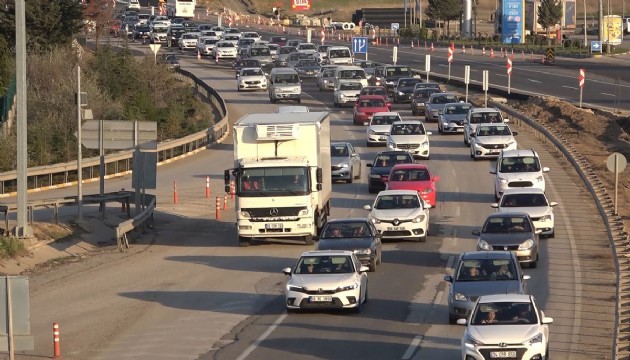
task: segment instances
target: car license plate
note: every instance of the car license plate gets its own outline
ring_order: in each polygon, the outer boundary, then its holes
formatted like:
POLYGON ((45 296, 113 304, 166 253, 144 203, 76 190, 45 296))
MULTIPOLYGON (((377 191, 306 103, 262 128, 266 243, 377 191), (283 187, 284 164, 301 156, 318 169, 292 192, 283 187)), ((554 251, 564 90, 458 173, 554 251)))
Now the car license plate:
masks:
POLYGON ((405 228, 401 226, 396 226, 392 227, 388 227, 387 230, 390 231, 400 231, 405 230, 405 228))
POLYGON ((310 298, 310 302, 332 302, 332 296, 311 296, 310 298))
POLYGON ((516 351, 492 351, 494 352, 490 352, 490 357, 493 358, 516 358, 516 351))
POLYGON ((265 224, 265 228, 268 229, 281 229, 283 228, 283 224, 281 223, 268 223, 270 224, 265 224))
POLYGON ((492 154, 499 154, 500 150, 489 150, 489 153, 492 154))
POLYGON ((388 138, 385 136, 380 136, 379 139, 380 141, 384 141, 388 138))

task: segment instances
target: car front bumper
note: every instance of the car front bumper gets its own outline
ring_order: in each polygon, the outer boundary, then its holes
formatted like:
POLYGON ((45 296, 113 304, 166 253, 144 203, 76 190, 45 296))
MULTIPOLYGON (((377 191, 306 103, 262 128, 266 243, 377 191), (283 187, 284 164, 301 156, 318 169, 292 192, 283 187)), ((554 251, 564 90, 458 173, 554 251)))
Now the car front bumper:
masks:
POLYGON ((504 182, 496 180, 496 185, 497 195, 500 197, 507 189, 514 188, 537 188, 545 192, 545 182, 539 181, 532 179, 532 180, 504 182))
POLYGON ((336 292, 334 290, 318 292, 320 291, 297 292, 299 291, 286 291, 285 299, 286 309, 331 309, 354 308, 359 305, 360 293, 360 288, 356 289, 338 292, 336 292))
POLYGON ((513 145, 510 145, 506 147, 497 149, 488 149, 478 145, 473 145, 473 151, 475 155, 476 158, 497 158, 500 154, 502 150, 516 150, 517 146, 515 142, 513 145))
POLYGON ((352 169, 349 167, 346 167, 338 169, 333 169, 331 170, 331 174, 332 180, 351 180, 352 178, 352 169))
POLYGON ((267 88, 267 83, 261 83, 263 82, 255 83, 249 83, 245 82, 247 83, 239 83, 239 89, 242 90, 266 90, 267 88))
POLYGON ((419 223, 415 223, 410 220, 400 219, 402 221, 406 221, 408 222, 403 222, 396 226, 391 223, 382 221, 379 223, 374 223, 377 230, 382 236, 383 238, 390 239, 399 239, 420 238, 426 236, 427 223, 427 219, 419 223))
POLYGON ((427 158, 430 157, 430 147, 428 146, 420 146, 416 148, 401 148, 397 146, 392 146, 391 144, 387 144, 388 150, 395 151, 405 151, 409 152, 412 156, 417 157, 427 158))
POLYGON ((368 134, 367 137, 367 142, 371 144, 373 144, 386 145, 387 139, 387 135, 385 134, 368 134))
POLYGON ((442 131, 445 133, 456 133, 463 134, 464 132, 464 127, 463 125, 459 125, 455 123, 451 122, 443 122, 442 125, 442 131))
POLYGON ((462 338, 462 360, 484 360, 498 358, 512 359, 531 360, 537 359, 536 356, 540 359, 544 359, 546 355, 545 350, 546 344, 538 343, 529 346, 521 345, 509 345, 501 348, 497 343, 495 346, 489 345, 477 346, 465 343, 462 338), (502 357, 497 356, 493 357, 492 353, 506 355, 502 352, 511 352, 517 356, 509 357, 504 356, 502 357))

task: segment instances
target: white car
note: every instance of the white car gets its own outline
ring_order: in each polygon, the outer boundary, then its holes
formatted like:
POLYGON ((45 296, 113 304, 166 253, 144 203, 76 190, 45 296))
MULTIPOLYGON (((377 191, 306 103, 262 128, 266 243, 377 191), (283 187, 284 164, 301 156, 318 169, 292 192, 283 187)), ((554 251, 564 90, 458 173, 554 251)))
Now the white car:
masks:
POLYGON ((285 305, 288 312, 310 308, 353 309, 357 312, 361 311, 362 305, 368 301, 368 277, 366 272, 370 269, 366 266, 362 266, 355 254, 351 251, 323 250, 304 252, 301 256, 294 268, 283 268, 283 273, 289 277, 285 289, 285 305))
POLYGON ((491 204, 491 208, 496 208, 500 213, 521 212, 527 213, 530 217, 536 229, 542 231, 540 235, 552 238, 555 236, 555 219, 553 211, 553 207, 557 206, 557 202, 550 202, 543 191, 538 188, 511 188, 504 191, 502 196, 498 203, 491 204))
POLYGON ((336 66, 325 65, 320 67, 320 71, 317 75, 316 79, 319 90, 320 91, 330 90, 334 90, 334 83, 336 68, 336 66))
POLYGON ((236 35, 240 37, 242 35, 241 31, 237 28, 225 28, 224 31, 224 35, 228 35, 228 34, 232 35, 236 35))
POLYGON ((398 150, 408 151, 413 157, 420 157, 428 160, 430 157, 430 144, 428 136, 433 133, 425 130, 424 124, 420 121, 412 120, 406 120, 404 121, 392 123, 387 140, 387 145, 388 149, 393 151, 398 150))
POLYGON ((333 94, 334 106, 337 107, 345 105, 350 104, 351 106, 355 104, 358 98, 362 88, 362 84, 358 81, 346 80, 348 81, 340 81, 337 88, 336 86, 333 94))
POLYGON ((391 126, 393 123, 402 121, 402 118, 398 112, 378 112, 373 115, 369 123, 366 131, 367 141, 367 146, 385 145, 388 137, 391 126))
POLYGON ((167 16, 161 15, 157 15, 153 20, 152 24, 159 23, 163 23, 169 26, 171 25, 171 21, 167 16))
POLYGON ((260 41, 261 39, 260 35, 256 32, 243 32, 241 35, 241 39, 252 39, 256 42, 260 41))
POLYGON ((253 90, 266 90, 268 85, 267 77, 264 72, 261 68, 242 68, 239 73, 237 77, 237 81, 238 85, 237 89, 238 91, 253 90))
POLYGON ((214 47, 216 43, 218 43, 220 40, 214 37, 200 37, 196 46, 196 51, 202 55, 211 55, 214 47))
POLYGON ((223 27, 219 26, 213 26, 211 29, 213 32, 214 30, 217 35, 217 36, 222 37, 225 31, 223 27))
POLYGON ((182 50, 195 49, 198 41, 198 37, 201 33, 193 32, 189 32, 191 33, 186 33, 182 34, 182 35, 178 41, 178 46, 180 50, 182 50))
POLYGON ((485 123, 478 125, 475 133, 471 135, 470 142, 470 157, 476 160, 484 158, 497 158, 503 150, 517 150, 517 143, 514 137, 519 133, 515 132, 512 132, 507 124, 503 123, 485 123))
POLYGON ((464 144, 468 146, 470 141, 470 134, 474 134, 478 125, 484 123, 508 123, 508 118, 503 118, 500 111, 496 109, 492 108, 472 108, 468 113, 466 119, 464 123, 464 144))
POLYGON ((168 27, 160 24, 155 24, 155 25, 151 27, 150 38, 150 42, 155 44, 156 43, 164 43, 164 45, 167 41, 167 35, 168 27))
POLYGON ((543 311, 538 306, 533 296, 517 294, 499 294, 497 295, 487 295, 479 297, 469 319, 457 319, 458 324, 466 326, 461 342, 461 360, 508 359, 547 359, 549 352, 549 324, 553 323, 553 318, 546 317, 543 311))
POLYGON ((212 57, 216 59, 227 58, 231 58, 236 59, 237 53, 237 47, 233 43, 225 41, 218 41, 215 45, 212 50, 212 57))
POLYGON ((232 43, 236 46, 238 45, 238 42, 240 38, 240 35, 234 34, 230 34, 228 33, 223 35, 223 41, 231 42, 232 43))
POLYGON ((309 52, 318 53, 318 49, 317 46, 312 43, 309 43, 306 42, 298 44, 296 48, 298 52, 309 52))
POLYGON ((277 58, 277 54, 280 47, 280 45, 276 44, 272 44, 270 43, 266 45, 269 47, 271 55, 272 55, 272 59, 274 60, 277 58))
POLYGON ((505 150, 500 153, 497 161, 496 168, 489 173, 496 175, 495 180, 495 198, 499 199, 504 191, 509 188, 539 188, 544 192, 546 188, 544 174, 551 170, 547 167, 542 167, 540 161, 538 154, 533 150, 505 150))
POLYGON ((386 190, 379 192, 372 206, 368 205, 363 206, 365 210, 370 210, 368 217, 374 224, 377 229, 384 239, 411 239, 418 241, 425 242, 429 231, 429 209, 432 207, 424 202, 416 190, 386 190))
POLYGON ((306 113, 310 112, 309 108, 306 106, 279 106, 276 112, 277 113, 306 113))
POLYGON ((129 0, 129 2, 126 8, 128 9, 126 10, 138 10, 138 12, 141 8, 140 4, 138 0, 129 0))

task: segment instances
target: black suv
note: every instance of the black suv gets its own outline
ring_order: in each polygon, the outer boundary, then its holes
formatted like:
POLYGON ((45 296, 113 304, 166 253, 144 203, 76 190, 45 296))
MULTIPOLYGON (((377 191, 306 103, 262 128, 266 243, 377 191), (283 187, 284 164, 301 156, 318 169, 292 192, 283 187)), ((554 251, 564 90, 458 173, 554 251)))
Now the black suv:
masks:
POLYGON ((389 94, 392 99, 394 98, 394 94, 395 88, 398 83, 399 79, 404 78, 412 78, 414 75, 410 67, 401 65, 388 65, 383 67, 382 73, 382 77, 384 80, 384 84, 380 84, 385 86, 389 94))

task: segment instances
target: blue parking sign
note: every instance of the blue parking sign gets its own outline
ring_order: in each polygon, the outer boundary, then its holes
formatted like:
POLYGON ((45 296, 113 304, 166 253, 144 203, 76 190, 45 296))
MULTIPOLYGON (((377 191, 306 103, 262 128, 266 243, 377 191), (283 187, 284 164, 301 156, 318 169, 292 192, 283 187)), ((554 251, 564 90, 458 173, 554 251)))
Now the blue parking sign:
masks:
POLYGON ((368 38, 366 37, 353 37, 352 40, 352 50, 354 54, 367 54, 368 50, 368 38))

